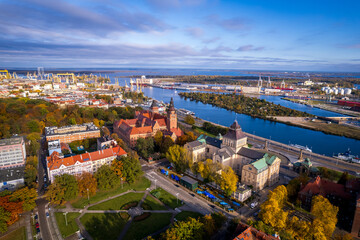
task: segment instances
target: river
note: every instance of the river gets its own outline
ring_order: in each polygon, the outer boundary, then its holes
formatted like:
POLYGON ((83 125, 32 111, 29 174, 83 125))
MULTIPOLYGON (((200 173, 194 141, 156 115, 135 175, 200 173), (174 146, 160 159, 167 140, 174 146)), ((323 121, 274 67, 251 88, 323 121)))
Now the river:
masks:
MULTIPOLYGON (((347 151, 349 147, 353 154, 360 156, 360 141, 358 140, 333 135, 325 134, 321 132, 288 125, 284 124, 251 117, 243 114, 238 114, 234 112, 199 102, 182 99, 173 89, 163 89, 151 87, 146 87, 142 89, 146 96, 165 102, 169 102, 172 96, 174 99, 175 108, 184 108, 195 113, 197 117, 226 126, 230 126, 236 118, 243 129, 246 132, 287 144, 297 144, 307 146, 317 153, 329 156, 347 151)), ((260 97, 272 102, 291 108, 302 111, 321 116, 339 116, 339 114, 324 110, 313 108, 283 100, 277 96, 260 96, 260 97)), ((119 79, 119 85, 125 85, 125 79, 119 79)), ((129 79, 126 79, 126 80, 129 85, 129 79)))

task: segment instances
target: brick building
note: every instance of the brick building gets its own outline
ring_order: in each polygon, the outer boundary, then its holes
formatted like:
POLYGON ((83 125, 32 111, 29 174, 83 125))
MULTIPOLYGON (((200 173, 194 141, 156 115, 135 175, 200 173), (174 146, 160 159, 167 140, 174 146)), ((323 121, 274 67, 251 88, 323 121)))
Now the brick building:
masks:
POLYGON ((164 136, 169 136, 175 141, 177 137, 181 136, 183 133, 181 129, 177 125, 177 116, 176 111, 174 107, 174 103, 172 97, 171 100, 168 111, 166 116, 159 114, 159 107, 155 99, 150 107, 150 111, 146 111, 136 112, 136 119, 122 119, 118 121, 115 121, 113 128, 115 133, 133 148, 136 144, 138 138, 146 138, 155 136, 158 131, 162 132, 164 136))
POLYGON ((58 140, 63 143, 69 143, 73 141, 79 140, 83 140, 87 138, 99 138, 100 136, 100 131, 98 127, 96 127, 92 122, 90 123, 85 123, 81 125, 76 125, 60 127, 45 127, 45 133, 46 139, 47 141, 58 140))

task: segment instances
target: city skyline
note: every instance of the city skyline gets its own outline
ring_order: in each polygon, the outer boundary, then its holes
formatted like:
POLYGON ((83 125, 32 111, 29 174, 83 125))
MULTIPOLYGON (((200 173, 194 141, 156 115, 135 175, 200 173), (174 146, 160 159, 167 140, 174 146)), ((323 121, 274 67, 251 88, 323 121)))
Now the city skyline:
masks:
POLYGON ((196 68, 319 71, 360 71, 360 28, 360 17, 356 12, 360 5, 357 1, 346 1, 342 6, 336 1, 305 1, 288 3, 284 1, 258 1, 255 5, 254 1, 170 0, 166 1, 156 0, 149 0, 120 3, 113 1, 60 1, 52 2, 36 0, 0 1, 0 9, 5 9, 0 16, 2 34, 0 38, 0 67, 34 67, 39 66, 60 68, 75 67, 111 68, 132 67, 196 68))

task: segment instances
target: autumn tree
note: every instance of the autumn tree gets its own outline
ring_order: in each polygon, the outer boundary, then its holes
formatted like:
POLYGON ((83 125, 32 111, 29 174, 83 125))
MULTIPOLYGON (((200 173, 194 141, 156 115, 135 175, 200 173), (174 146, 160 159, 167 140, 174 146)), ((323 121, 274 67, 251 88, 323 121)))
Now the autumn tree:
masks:
POLYGON ((154 137, 154 141, 156 150, 159 151, 163 141, 163 133, 161 131, 157 131, 154 137))
POLYGON ((288 212, 284 211, 283 208, 284 204, 287 199, 287 193, 286 188, 284 185, 280 185, 272 191, 270 191, 268 196, 268 200, 263 203, 260 207, 260 211, 259 216, 262 220, 264 223, 269 225, 275 229, 280 230, 285 228, 286 227, 288 212))
POLYGON ((172 163, 175 165, 175 170, 178 172, 183 172, 189 167, 190 161, 186 151, 184 148, 178 145, 175 145, 171 146, 166 154, 166 158, 172 163))
POLYGON ((37 198, 37 194, 36 189, 32 188, 24 187, 13 192, 10 197, 9 200, 13 202, 22 202, 22 205, 23 211, 29 211, 35 208, 36 207, 36 203, 35 202, 37 198))
POLYGON ((96 194, 97 186, 97 182, 95 177, 91 173, 87 172, 83 172, 81 175, 77 176, 78 187, 79 189, 79 193, 82 197, 89 196, 87 195, 92 196, 96 194))
POLYGON ((329 239, 332 235, 334 231, 336 226, 337 220, 338 207, 335 206, 330 203, 328 199, 325 198, 320 195, 313 197, 312 202, 311 214, 315 216, 315 220, 313 222, 313 226, 312 226, 314 234, 315 239, 320 239, 324 236, 328 237, 329 239))
POLYGON ((216 230, 215 221, 212 217, 211 215, 206 215, 201 218, 201 222, 203 223, 203 231, 205 232, 206 238, 206 239, 210 239, 213 234, 214 234, 216 230))
POLYGON ((0 205, 0 232, 2 232, 2 233, 7 231, 7 223, 10 219, 11 213, 7 211, 2 207, 0 205))
POLYGON ((176 240, 180 239, 185 240, 202 240, 204 236, 204 230, 203 232, 204 225, 201 221, 193 218, 188 218, 188 220, 186 221, 179 221, 174 223, 170 228, 166 230, 166 232, 162 234, 162 239, 171 240, 176 240))
POLYGON ((124 181, 125 179, 123 172, 124 171, 123 162, 118 159, 119 158, 117 158, 113 160, 110 167, 113 172, 120 178, 123 178, 124 181))
POLYGON ((141 169, 141 165, 138 159, 138 158, 133 155, 130 155, 125 157, 123 156, 119 158, 123 165, 123 176, 126 180, 128 183, 132 183, 136 181, 141 175, 142 177, 143 172, 141 169))
POLYGON ((78 196, 78 185, 76 179, 73 175, 65 174, 57 176, 55 176, 54 182, 50 185, 47 198, 51 203, 56 204, 62 205, 67 201, 74 199, 78 196))
POLYGON ((101 128, 103 136, 110 136, 110 132, 108 128, 104 126, 101 128))
POLYGON ((223 169, 221 173, 220 186, 227 196, 230 196, 235 190, 236 192, 237 186, 238 178, 231 167, 228 166, 223 169))
POLYGON ((292 217, 292 218, 288 220, 287 226, 286 228, 288 232, 289 233, 296 239, 300 240, 304 240, 311 239, 311 232, 310 230, 311 226, 311 222, 300 220, 295 216, 292 217))
POLYGON ((97 183, 100 189, 104 190, 108 190, 120 185, 120 178, 118 178, 114 171, 111 170, 110 166, 106 165, 103 165, 97 170, 95 174, 95 178, 97 179, 97 183))
POLYGON ((184 117, 184 122, 190 125, 194 125, 195 123, 195 119, 190 115, 186 115, 185 119, 184 117))

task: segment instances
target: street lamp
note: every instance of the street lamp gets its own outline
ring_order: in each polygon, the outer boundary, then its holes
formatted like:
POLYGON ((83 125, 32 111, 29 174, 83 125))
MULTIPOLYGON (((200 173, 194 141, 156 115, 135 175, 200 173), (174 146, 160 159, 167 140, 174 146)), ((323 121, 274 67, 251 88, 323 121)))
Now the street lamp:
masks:
POLYGON ((67 220, 67 216, 68 212, 64 212, 66 213, 63 213, 65 217, 66 225, 67 226, 68 225, 67 220))
POLYGON ((121 182, 122 188, 123 190, 123 178, 121 178, 121 182))
POLYGON ((89 189, 87 187, 87 192, 88 200, 89 202, 89 189))
POLYGON ((176 193, 177 201, 177 205, 178 203, 178 197, 179 193, 176 193))

